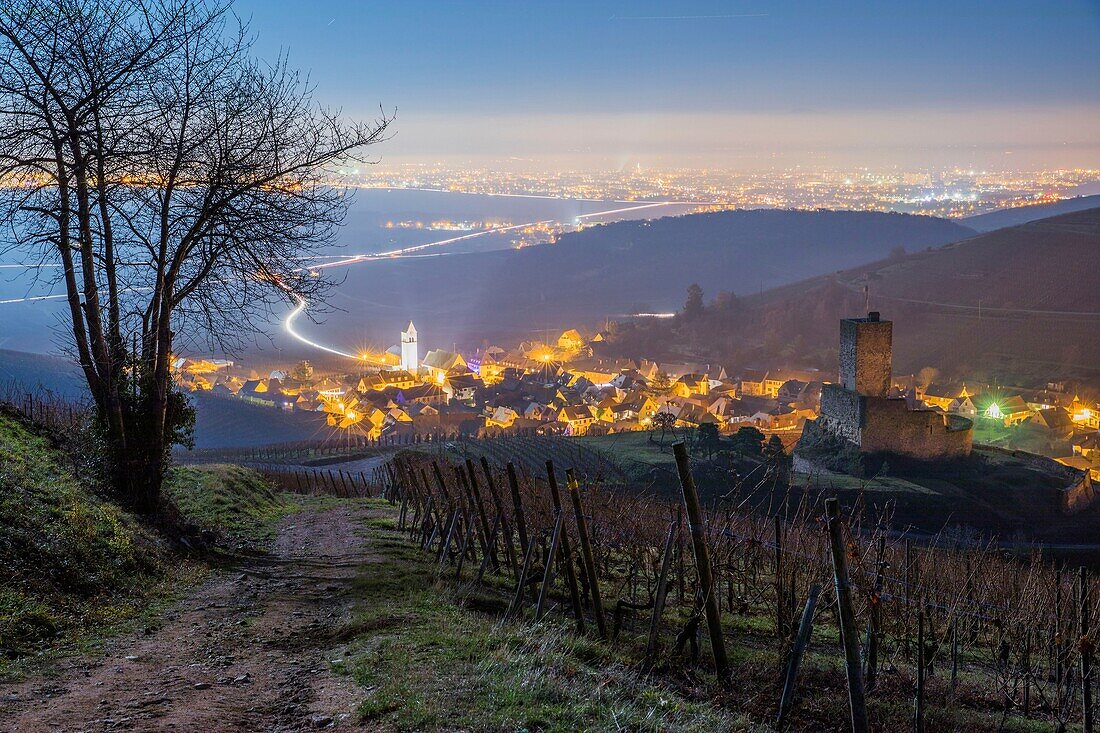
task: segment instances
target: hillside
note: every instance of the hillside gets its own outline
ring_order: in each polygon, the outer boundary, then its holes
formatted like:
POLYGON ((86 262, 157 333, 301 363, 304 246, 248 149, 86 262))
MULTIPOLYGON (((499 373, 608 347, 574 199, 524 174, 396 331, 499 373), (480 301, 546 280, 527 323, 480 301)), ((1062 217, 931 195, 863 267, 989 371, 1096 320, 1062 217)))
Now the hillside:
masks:
POLYGON ((962 375, 980 374, 1007 382, 1061 378, 1091 380, 1100 379, 1100 339, 1095 338, 1100 320, 1100 296, 1091 273, 1100 272, 1100 209, 1092 209, 997 231, 938 248, 810 279, 719 308, 712 306, 696 325, 666 323, 620 329, 619 349, 628 352, 654 344, 674 344, 684 351, 737 364, 798 362, 833 370, 836 364, 837 322, 868 309, 863 287, 869 290, 869 305, 894 321, 894 373, 907 374, 927 366, 962 375))
POLYGON ((1100 195, 1087 195, 1070 198, 1052 203, 1010 208, 963 218, 961 223, 979 232, 987 232, 1002 228, 1019 225, 1044 218, 1100 207, 1100 195))
MULTIPOLYGON (((323 415, 280 411, 235 400, 229 401, 198 393, 193 396, 192 403, 196 410, 195 448, 244 447, 319 439, 330 432, 323 415)), ((52 393, 68 401, 81 401, 88 394, 79 369, 64 357, 0 349, 0 399, 8 398, 17 399, 24 393, 52 393)))
POLYGON ((57 643, 74 643, 89 626, 108 624, 136 616, 139 608, 162 583, 167 572, 165 544, 121 510, 89 492, 70 470, 64 455, 52 447, 50 440, 7 414, 0 414, 0 583, 0 679, 9 671, 4 660, 18 660, 57 643))
POLYGON ((12 386, 29 391, 46 390, 70 400, 80 400, 88 394, 83 375, 77 365, 63 357, 4 349, 0 349, 0 389, 7 389, 12 386))
MULTIPOLYGON (((129 517, 69 481, 62 453, 18 420, 0 419, 4 464, 19 469, 0 474, 20 503, 2 505, 0 559, 17 574, 2 584, 5 638, 13 638, 8 617, 41 630, 30 650, 84 651, 44 674, 36 662, 0 671, 26 680, 0 683, 0 716, 5 730, 38 731, 111 729, 220 731, 333 729, 510 731, 639 730, 843 730, 849 717, 842 646, 829 595, 835 581, 820 500, 837 493, 851 528, 845 540, 843 521, 832 526, 845 557, 856 627, 878 629, 866 646, 866 708, 871 730, 903 730, 914 718, 914 696, 927 731, 1043 731, 1080 718, 1072 679, 1056 676, 1045 653, 1028 663, 1003 665, 1003 659, 1029 659, 1037 629, 1059 628, 1071 639, 1081 635, 1071 610, 1053 620, 1054 598, 1072 593, 1074 576, 1057 571, 1037 552, 1012 560, 961 528, 937 538, 885 531, 874 495, 900 491, 892 478, 785 497, 781 515, 753 515, 739 493, 736 510, 709 502, 700 522, 707 527, 712 571, 700 581, 685 534, 676 534, 678 498, 668 502, 647 492, 615 492, 583 481, 569 492, 576 511, 555 513, 539 473, 523 471, 509 502, 490 502, 481 490, 510 483, 500 461, 487 462, 473 491, 457 460, 442 453, 401 452, 380 476, 423 476, 443 461, 438 480, 387 485, 388 499, 295 498, 288 506, 249 470, 226 466, 176 470, 171 491, 179 510, 205 530, 252 533, 266 548, 225 555, 200 585, 175 585, 172 606, 157 602, 182 557, 129 517), (799 611, 810 596, 818 599, 813 631, 799 666, 797 695, 785 711, 791 727, 774 726, 799 611), (112 618, 143 623, 102 643, 62 648, 54 629, 70 635, 84 624, 102 629, 106 609, 112 618), (556 546, 562 528, 588 548, 560 565, 530 564, 540 545, 556 546), (1005 690, 1022 686, 1067 706, 1006 705, 1005 690), (431 510, 465 489, 479 512, 438 514, 431 510), (713 579, 715 594, 705 635, 694 590, 713 579), (61 588, 98 587, 111 580, 109 592, 59 593, 61 588), (527 578, 517 588, 516 563, 522 554, 527 578), (920 600, 910 592, 910 573, 919 578, 920 600), (926 654, 906 653, 924 638, 926 654), (570 595, 568 577, 578 577, 580 589, 570 595)), ((1077 645, 1066 645, 1058 663, 1071 670, 1081 663, 1077 645)), ((1015 505, 1023 497, 1001 495, 1002 503, 1015 505)))
POLYGON ((80 463, 49 434, 0 405, 0 680, 20 676, 45 655, 90 651, 106 637, 152 621, 174 595, 206 572, 203 564, 180 553, 188 543, 177 540, 182 533, 239 549, 267 541, 274 521, 297 507, 272 491, 255 473, 238 467, 212 466, 174 469, 164 489, 176 512, 175 527, 164 531, 149 526, 95 490, 95 481, 73 467, 80 463))
POLYGON ((696 281, 709 294, 725 291, 747 294, 887 257, 902 248, 912 253, 974 235, 972 230, 947 220, 899 214, 831 211, 741 210, 600 225, 562 236, 554 245, 486 253, 443 255, 377 261, 349 269, 331 304, 340 311, 325 316, 324 332, 328 338, 361 342, 364 336, 387 346, 409 319, 431 326, 425 336, 438 344, 481 342, 513 336, 528 337, 532 329, 602 322, 604 318, 642 311, 672 311, 682 304, 687 286, 696 281))
POLYGON ((192 403, 196 409, 195 437, 195 449, 246 447, 323 439, 333 431, 326 424, 325 415, 318 413, 290 412, 248 403, 242 400, 221 398, 199 392, 192 394, 192 403))

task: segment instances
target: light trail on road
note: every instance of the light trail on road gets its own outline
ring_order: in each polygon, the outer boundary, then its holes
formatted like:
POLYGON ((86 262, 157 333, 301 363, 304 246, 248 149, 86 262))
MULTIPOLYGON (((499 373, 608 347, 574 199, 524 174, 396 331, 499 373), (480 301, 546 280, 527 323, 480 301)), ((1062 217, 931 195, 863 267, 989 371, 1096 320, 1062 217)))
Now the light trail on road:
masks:
POLYGON ((671 204, 663 202, 649 203, 627 207, 605 211, 595 212, 579 215, 574 218, 578 220, 633 211, 661 206, 676 205, 681 204, 671 204))
MULTIPOLYGON (((49 295, 25 296, 27 297, 6 299, 0 300, 0 305, 51 300, 58 299, 64 299, 68 297, 66 294, 51 294, 49 295)), ((119 292, 138 292, 149 291, 153 289, 152 287, 134 287, 132 288, 124 288, 119 292)), ((83 292, 79 295, 83 296, 83 292)))
MULTIPOLYGON (((427 249, 445 246, 490 234, 496 234, 554 223, 556 219, 544 219, 544 220, 502 227, 493 228, 445 239, 382 252, 352 255, 332 262, 321 263, 308 268, 314 270, 346 266, 386 258, 397 258, 421 252, 427 249)), ((675 205, 689 205, 682 202, 651 202, 646 203, 577 215, 574 220, 579 220, 623 213, 657 207, 675 205)))
MULTIPOLYGON (((546 219, 538 221, 502 227, 498 227, 417 245, 381 252, 350 255, 314 255, 307 259, 332 259, 333 261, 316 264, 307 269, 314 270, 342 267, 384 258, 395 258, 407 256, 432 248, 445 246, 490 234, 499 234, 526 228, 554 223, 556 219, 546 219)), ((705 203, 670 201, 640 203, 623 201, 618 203, 631 203, 637 205, 576 215, 575 220, 593 218, 664 206, 683 205, 709 205, 705 203)), ((33 265, 13 264, 0 264, 0 268, 11 269, 32 269, 50 267, 60 267, 59 262, 33 265)), ((485 194, 500 196, 516 196, 562 200, 555 197, 513 194, 485 194)), ((11 302, 23 302, 27 299, 0 301, 0 304, 11 302)), ((386 189, 390 190, 416 190, 433 191, 437 189, 386 189)), ((590 201, 586 199, 564 199, 568 200, 590 201)), ((39 299, 44 299, 55 296, 43 296, 39 299)))
MULTIPOLYGON (((442 247, 480 237, 555 223, 557 219, 546 219, 503 227, 498 227, 417 245, 381 252, 352 255, 302 268, 314 271, 346 266, 384 259, 394 259, 419 256, 425 250, 442 247)), ((300 343, 323 352, 361 362, 367 361, 382 364, 380 360, 370 358, 311 340, 295 329, 295 323, 308 307, 308 301, 303 297, 284 287, 297 304, 284 317, 282 325, 286 333, 300 343)), ((580 214, 573 218, 577 221, 665 206, 698 206, 713 205, 706 202, 661 201, 657 202, 615 201, 629 206, 580 214)), ((492 196, 547 199, 566 201, 606 202, 606 199, 563 199, 559 197, 529 194, 474 194, 492 196)), ((0 300, 0 305, 65 298, 65 295, 44 295, 14 299, 0 300)), ((0 266, 7 269, 49 267, 60 266, 52 263, 34 265, 5 264, 0 266)), ((435 189, 387 189, 394 190, 436 191, 447 193, 457 193, 435 189)), ((333 256, 316 256, 316 259, 326 259, 333 256)))
MULTIPOLYGON (((309 268, 313 271, 346 266, 383 259, 395 259, 415 256, 427 249, 441 247, 495 233, 502 233, 556 222, 553 218, 539 221, 484 230, 459 236, 384 252, 354 255, 336 261, 317 264, 309 268)), ((292 296, 298 300, 298 304, 285 317, 283 325, 288 334, 303 344, 331 354, 364 361, 364 356, 349 353, 338 348, 318 343, 306 338, 296 331, 293 326, 294 322, 308 307, 307 301, 297 294, 291 292, 292 296)), ((694 202, 651 202, 645 203, 627 202, 635 205, 577 215, 576 220, 612 215, 656 207, 675 205, 707 205, 694 202)), ((557 198, 531 195, 532 198, 557 198)), ((429 189, 399 189, 403 190, 431 190, 429 189)), ((510 194, 496 194, 503 196, 510 194)))
POLYGON ((360 355, 353 354, 309 340, 300 334, 295 330, 293 325, 295 320, 304 312, 308 304, 305 298, 292 292, 290 294, 298 300, 296 307, 290 311, 284 319, 283 325, 286 332, 291 336, 300 342, 316 349, 340 356, 354 359, 358 361, 362 360, 360 355))
POLYGON ((519 229, 551 223, 555 220, 550 219, 542 221, 489 229, 433 242, 377 253, 353 255, 344 259, 315 265, 308 269, 317 270, 345 266, 385 258, 397 258, 407 256, 430 248, 443 246, 493 233, 502 233, 519 229))
POLYGON ((66 298, 67 296, 63 294, 55 294, 53 295, 31 296, 20 298, 16 298, 0 300, 0 305, 20 303, 41 301, 66 298))

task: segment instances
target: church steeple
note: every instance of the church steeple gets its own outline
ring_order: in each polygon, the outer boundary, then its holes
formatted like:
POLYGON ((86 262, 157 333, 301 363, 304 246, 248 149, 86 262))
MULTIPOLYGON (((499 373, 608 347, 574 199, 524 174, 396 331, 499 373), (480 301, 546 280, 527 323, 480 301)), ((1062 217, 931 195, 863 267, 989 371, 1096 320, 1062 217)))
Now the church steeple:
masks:
POLYGON ((414 374, 418 371, 419 366, 417 330, 411 320, 406 328, 401 334, 401 368, 409 371, 414 374))

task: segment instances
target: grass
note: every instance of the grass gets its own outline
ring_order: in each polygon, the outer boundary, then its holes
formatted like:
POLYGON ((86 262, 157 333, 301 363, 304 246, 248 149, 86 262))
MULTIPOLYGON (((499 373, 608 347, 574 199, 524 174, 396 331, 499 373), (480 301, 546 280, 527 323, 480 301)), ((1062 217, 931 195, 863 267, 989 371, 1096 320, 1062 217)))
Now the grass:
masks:
MULTIPOLYGON (((0 411, 0 680, 14 680, 46 667, 60 655, 91 652, 115 634, 156 624, 161 611, 181 592, 202 577, 207 569, 200 561, 182 556, 164 536, 99 494, 88 479, 74 471, 72 458, 51 443, 49 436, 0 411)), ((180 511, 182 520, 235 544, 259 545, 271 536, 277 519, 301 507, 302 503, 273 492, 256 473, 235 466, 174 469, 164 490, 180 511)))
POLYGON ((620 464, 630 473, 646 472, 653 466, 662 466, 674 471, 675 467, 672 444, 681 440, 690 440, 691 432, 677 428, 674 433, 670 431, 665 437, 663 451, 660 442, 660 431, 652 434, 648 431, 626 432, 600 436, 581 436, 574 440, 590 447, 603 451, 620 464))
POLYGON ((367 567, 358 584, 359 607, 343 635, 350 640, 336 669, 359 681, 368 694, 358 710, 361 722, 377 730, 554 731, 600 730, 671 731, 751 730, 751 721, 707 703, 695 701, 671 688, 644 680, 607 645, 573 634, 569 626, 556 618, 537 625, 499 625, 496 614, 475 610, 496 603, 493 597, 458 600, 446 583, 436 583, 433 562, 392 530, 392 521, 381 519, 370 522, 378 562, 367 567))
POLYGON ((172 469, 165 485, 165 496, 179 511, 185 520, 238 546, 259 546, 273 538, 278 520, 300 509, 303 504, 299 497, 276 492, 260 475, 249 469, 234 465, 213 464, 200 466, 178 466, 172 469))
POLYGON ((112 627, 141 618, 148 604, 166 594, 172 579, 188 576, 194 568, 168 562, 168 544, 126 512, 98 496, 75 475, 65 455, 51 446, 49 440, 11 417, 0 414, 0 606, 0 678, 15 676, 25 661, 61 646, 79 649, 88 642, 90 629, 112 627))
MULTIPOLYGON (((500 624, 502 598, 492 578, 476 592, 435 576, 435 561, 394 530, 392 509, 373 501, 379 511, 367 524, 375 561, 365 566, 358 583, 356 613, 338 637, 347 640, 335 653, 334 671, 352 676, 364 689, 365 697, 358 711, 361 725, 379 731, 771 731, 777 704, 785 648, 774 636, 774 620, 766 603, 753 605, 746 616, 723 612, 723 623, 732 672, 731 681, 721 684, 710 672, 709 646, 703 633, 701 664, 667 656, 652 677, 637 672, 645 645, 645 614, 611 644, 576 634, 559 609, 539 623, 500 624)), ((978 661, 963 657, 958 693, 951 693, 944 666, 927 682, 926 731, 1049 731, 1049 721, 1021 718, 1016 710, 1002 721, 1002 698, 973 667, 978 661)), ((847 730, 848 713, 843 658, 836 628, 829 613, 821 613, 802 669, 792 730, 847 730)), ((878 690, 867 699, 873 730, 906 730, 912 726, 913 671, 897 650, 899 639, 886 639, 878 690)), ((675 604, 668 609, 662 639, 667 651, 688 609, 675 604)))

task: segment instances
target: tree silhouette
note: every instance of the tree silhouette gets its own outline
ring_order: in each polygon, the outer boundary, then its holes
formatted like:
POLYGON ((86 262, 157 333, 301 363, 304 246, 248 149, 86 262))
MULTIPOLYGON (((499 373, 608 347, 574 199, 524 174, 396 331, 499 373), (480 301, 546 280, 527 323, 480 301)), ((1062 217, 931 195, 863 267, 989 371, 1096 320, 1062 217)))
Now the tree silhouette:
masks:
POLYGON ((314 369, 311 363, 307 360, 302 360, 296 364, 294 368, 291 370, 290 375, 293 379, 303 382, 310 380, 314 373, 314 369))
POLYGON ((688 287, 687 296, 683 311, 683 316, 686 321, 696 321, 704 312, 705 308, 702 289, 697 283, 693 283, 688 287))
POLYGON ((695 442, 697 448, 705 451, 708 459, 713 457, 714 452, 718 450, 721 446, 721 438, 718 426, 713 423, 701 423, 696 430, 695 442))
POLYGON ((744 426, 737 431, 732 438, 732 447, 741 457, 750 456, 758 456, 762 455, 763 448, 765 437, 764 433, 754 426, 744 426))
POLYGON ((660 429, 660 438, 659 445, 662 451, 664 451, 666 434, 670 432, 674 433, 675 423, 676 417, 670 412, 658 412, 651 418, 651 424, 650 441, 653 441, 653 433, 660 429))
POLYGON ((764 455, 770 460, 774 460, 785 457, 786 454, 783 443, 777 434, 773 433, 768 440, 763 449, 764 455))
POLYGON ((669 375, 663 372, 658 372, 653 378, 650 383, 649 386, 653 392, 660 396, 661 396, 667 393, 671 387, 672 382, 669 375))
POLYGON ((172 442, 187 440, 193 418, 184 398, 173 390, 170 371, 174 350, 190 341, 231 351, 277 307, 322 297, 329 283, 300 264, 329 241, 349 205, 343 191, 330 185, 334 166, 362 159, 363 148, 382 140, 390 119, 384 115, 374 123, 349 122, 314 103, 309 85, 281 59, 267 65, 252 59, 250 35, 224 3, 199 0, 11 0, 0 5, 0 179, 22 183, 0 189, 3 247, 31 258, 60 259, 59 277, 67 300, 71 345, 94 402, 111 475, 123 499, 139 512, 156 512, 172 442))

